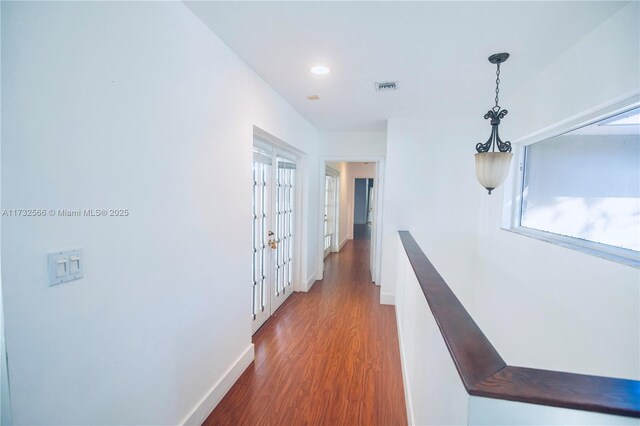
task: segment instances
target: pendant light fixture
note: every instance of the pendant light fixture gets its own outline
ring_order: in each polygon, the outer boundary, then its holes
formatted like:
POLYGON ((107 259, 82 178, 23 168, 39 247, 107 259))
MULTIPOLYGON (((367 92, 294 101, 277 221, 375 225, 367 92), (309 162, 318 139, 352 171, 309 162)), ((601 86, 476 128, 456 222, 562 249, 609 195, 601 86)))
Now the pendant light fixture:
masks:
POLYGON ((491 119, 490 123, 492 127, 489 139, 484 144, 479 142, 476 146, 477 153, 475 154, 476 164, 476 176, 480 184, 487 189, 489 194, 496 188, 503 183, 508 173, 512 156, 511 149, 511 143, 507 141, 503 142, 499 137, 498 128, 501 121, 508 113, 507 109, 502 109, 499 104, 500 64, 505 62, 509 58, 509 53, 500 53, 491 55, 488 59, 492 64, 496 64, 497 69, 496 73, 495 106, 484 115, 484 119, 491 119), (498 150, 496 153, 496 146, 498 150))

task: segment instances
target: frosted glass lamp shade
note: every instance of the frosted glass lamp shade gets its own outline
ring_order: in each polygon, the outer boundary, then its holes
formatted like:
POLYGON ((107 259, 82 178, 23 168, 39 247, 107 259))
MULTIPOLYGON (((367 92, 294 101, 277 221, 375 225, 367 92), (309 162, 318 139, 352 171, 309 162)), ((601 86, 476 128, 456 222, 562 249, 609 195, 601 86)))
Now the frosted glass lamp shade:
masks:
POLYGON ((509 171, 511 159, 513 155, 511 152, 488 152, 484 153, 475 153, 476 165, 476 177, 480 184, 488 190, 490 195, 492 190, 496 188, 503 183, 509 171))

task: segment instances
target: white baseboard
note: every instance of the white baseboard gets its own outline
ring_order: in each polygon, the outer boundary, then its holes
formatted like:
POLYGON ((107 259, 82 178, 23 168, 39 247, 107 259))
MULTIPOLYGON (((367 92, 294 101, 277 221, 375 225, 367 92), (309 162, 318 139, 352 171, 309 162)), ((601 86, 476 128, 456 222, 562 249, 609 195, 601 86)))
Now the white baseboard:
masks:
POLYGON ((380 304, 387 305, 395 305, 395 296, 394 294, 386 293, 382 293, 381 291, 380 296, 380 304))
POLYGON ((254 346, 252 343, 240 356, 207 393, 191 412, 180 424, 185 425, 195 425, 200 426, 214 409, 233 385, 254 359, 254 346))
POLYGON ((316 280, 316 274, 312 274, 312 276, 307 280, 306 287, 306 291, 309 291, 312 287, 314 284, 316 280))
POLYGON ((348 242, 349 238, 348 234, 347 236, 339 245, 338 251, 342 250, 343 246, 348 242))
POLYGON ((400 356, 401 360, 401 367, 403 376, 403 380, 405 396, 405 401, 407 414, 408 424, 413 425, 415 424, 411 390, 410 385, 410 380, 407 369, 408 363, 404 349, 403 338, 398 310, 396 306, 395 313, 396 311, 396 320, 399 343, 400 356))

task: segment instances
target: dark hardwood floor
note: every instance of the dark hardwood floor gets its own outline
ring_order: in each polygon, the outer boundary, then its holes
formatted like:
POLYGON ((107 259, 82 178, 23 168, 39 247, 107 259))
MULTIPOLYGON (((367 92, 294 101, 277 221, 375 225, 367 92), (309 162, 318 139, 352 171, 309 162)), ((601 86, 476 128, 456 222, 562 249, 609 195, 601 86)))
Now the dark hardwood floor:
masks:
POLYGON ((406 425, 407 421, 394 307, 379 304, 379 287, 371 282, 368 266, 369 240, 350 240, 339 253, 332 253, 326 258, 324 280, 316 282, 308 293, 294 293, 254 336, 255 359, 207 419, 205 425, 406 425))
POLYGON ((353 235, 354 240, 358 240, 363 239, 370 240, 371 238, 371 230, 372 226, 369 224, 354 224, 353 235))

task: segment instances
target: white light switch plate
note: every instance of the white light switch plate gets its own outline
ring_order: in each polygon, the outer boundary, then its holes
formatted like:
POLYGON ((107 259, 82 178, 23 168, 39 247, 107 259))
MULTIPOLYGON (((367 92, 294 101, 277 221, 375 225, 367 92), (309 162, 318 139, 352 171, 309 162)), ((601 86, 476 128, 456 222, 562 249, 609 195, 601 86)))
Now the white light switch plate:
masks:
POLYGON ((48 254, 48 269, 49 285, 54 285, 82 278, 83 274, 83 266, 82 249, 74 249, 76 250, 62 251, 48 254))

